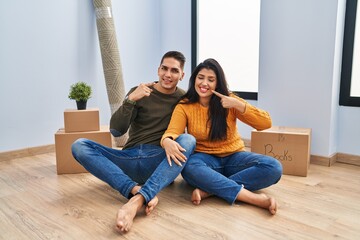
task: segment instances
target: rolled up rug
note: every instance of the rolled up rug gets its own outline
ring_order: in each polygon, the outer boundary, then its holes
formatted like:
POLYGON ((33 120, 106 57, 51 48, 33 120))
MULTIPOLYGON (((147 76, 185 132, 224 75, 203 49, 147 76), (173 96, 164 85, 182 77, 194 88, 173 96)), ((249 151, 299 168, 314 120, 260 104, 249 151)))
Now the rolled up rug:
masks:
MULTIPOLYGON (((114 22, 112 12, 112 7, 111 0, 93 0, 93 4, 95 9, 98 34, 101 53, 102 58, 102 62, 106 85, 107 93, 111 111, 111 115, 118 109, 122 102, 125 96, 125 89, 124 85, 122 69, 118 47, 114 22)), ((114 138, 117 147, 123 147, 128 138, 128 132, 122 136, 114 138)))

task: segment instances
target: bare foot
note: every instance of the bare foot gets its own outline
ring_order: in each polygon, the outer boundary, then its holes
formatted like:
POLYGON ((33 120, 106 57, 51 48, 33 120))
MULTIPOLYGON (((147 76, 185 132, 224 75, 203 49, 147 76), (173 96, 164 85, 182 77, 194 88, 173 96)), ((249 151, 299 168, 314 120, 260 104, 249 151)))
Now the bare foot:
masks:
POLYGON ((202 199, 203 199, 207 198, 211 196, 212 195, 208 193, 197 188, 192 192, 191 200, 194 205, 199 205, 202 199))
POLYGON ((135 195, 141 188, 141 186, 137 185, 133 187, 131 191, 131 194, 135 195))
POLYGON ((154 210, 157 205, 159 200, 158 199, 156 195, 152 200, 150 200, 145 208, 145 212, 147 216, 148 215, 154 210))
MULTIPOLYGON (((152 200, 150 200, 145 208, 145 212, 147 216, 148 215, 154 210, 157 205, 159 200, 158 199, 156 195, 152 200)), ((131 191, 132 194, 134 195, 140 191, 141 187, 141 186, 136 185, 131 191)))
POLYGON ((134 219, 138 210, 142 207, 145 200, 144 199, 142 195, 138 194, 133 197, 123 206, 118 210, 116 222, 116 226, 118 230, 122 232, 126 232, 129 231, 133 223, 133 219, 134 219))
POLYGON ((268 209, 271 214, 275 215, 277 211, 277 204, 276 200, 272 197, 268 197, 266 194, 262 193, 259 194, 251 192, 246 189, 243 188, 240 192, 237 197, 237 200, 240 201, 255 205, 256 206, 266 209, 268 209))
POLYGON ((265 194, 261 193, 262 194, 258 194, 259 198, 258 200, 254 202, 254 204, 265 209, 268 209, 269 211, 272 215, 275 215, 277 210, 277 205, 276 201, 273 197, 269 197, 265 194))
POLYGON ((269 212, 273 215, 275 215, 277 211, 277 203, 275 199, 276 198, 265 196, 267 195, 263 194, 265 197, 266 199, 267 197, 267 204, 265 204, 265 207, 263 208, 267 208, 268 208, 269 212), (266 205, 269 206, 267 207, 266 206, 266 205))

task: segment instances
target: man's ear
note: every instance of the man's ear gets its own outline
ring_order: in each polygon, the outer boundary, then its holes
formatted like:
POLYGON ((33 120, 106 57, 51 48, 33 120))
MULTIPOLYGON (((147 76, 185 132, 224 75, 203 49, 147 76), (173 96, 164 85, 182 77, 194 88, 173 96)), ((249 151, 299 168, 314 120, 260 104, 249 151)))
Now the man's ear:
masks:
POLYGON ((181 76, 180 81, 183 80, 184 76, 185 76, 185 72, 182 73, 182 78, 181 76))

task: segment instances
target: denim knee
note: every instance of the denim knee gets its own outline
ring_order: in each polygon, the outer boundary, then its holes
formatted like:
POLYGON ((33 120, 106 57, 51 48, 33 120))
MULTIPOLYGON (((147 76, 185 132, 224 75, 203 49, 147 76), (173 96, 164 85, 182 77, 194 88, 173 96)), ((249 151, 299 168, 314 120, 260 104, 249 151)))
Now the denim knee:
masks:
POLYGON ((81 157, 84 147, 86 143, 87 139, 83 138, 80 138, 73 142, 73 143, 71 147, 72 154, 77 161, 78 161, 79 157, 81 157))
POLYGON ((273 164, 273 172, 274 176, 277 176, 278 180, 275 182, 278 182, 279 181, 281 177, 283 172, 283 168, 281 162, 275 159, 273 160, 275 160, 273 164))
POLYGON ((192 158, 188 159, 184 168, 181 174, 184 180, 189 184, 193 186, 195 186, 194 180, 198 179, 198 168, 204 165, 204 163, 195 158, 192 158))
POLYGON ((176 140, 182 147, 186 149, 186 150, 190 155, 195 149, 196 145, 196 141, 195 137, 189 134, 183 133, 185 134, 181 134, 176 140))

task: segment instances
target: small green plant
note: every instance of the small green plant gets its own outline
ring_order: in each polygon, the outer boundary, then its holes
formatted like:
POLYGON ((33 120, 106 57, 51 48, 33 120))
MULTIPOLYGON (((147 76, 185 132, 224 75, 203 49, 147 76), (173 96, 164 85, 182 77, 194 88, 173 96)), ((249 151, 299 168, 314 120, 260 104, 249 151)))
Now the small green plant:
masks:
POLYGON ((70 100, 71 99, 72 99, 78 102, 79 101, 87 101, 90 97, 91 99, 92 90, 91 86, 87 84, 84 82, 78 82, 70 86, 70 92, 68 96, 70 100))

